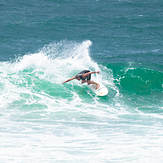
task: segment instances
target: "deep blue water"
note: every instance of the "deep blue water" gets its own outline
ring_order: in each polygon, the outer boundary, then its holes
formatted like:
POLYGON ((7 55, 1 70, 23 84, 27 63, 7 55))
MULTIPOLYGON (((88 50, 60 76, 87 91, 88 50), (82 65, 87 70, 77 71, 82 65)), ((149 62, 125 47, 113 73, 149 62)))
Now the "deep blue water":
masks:
POLYGON ((163 38, 163 0, 148 0, 143 1, 137 0, 92 0, 88 1, 64 0, 31 0, 27 1, 19 0, 1 0, 0 5, 0 115, 0 154, 1 162, 94 162, 163 162, 162 156, 163 152, 162 146, 163 108, 163 38), (100 71, 100 75, 91 75, 94 81, 103 83, 109 90, 108 96, 103 97, 98 97, 86 86, 75 80, 62 85, 61 83, 67 79, 72 77, 84 69, 88 69, 92 71, 100 71))

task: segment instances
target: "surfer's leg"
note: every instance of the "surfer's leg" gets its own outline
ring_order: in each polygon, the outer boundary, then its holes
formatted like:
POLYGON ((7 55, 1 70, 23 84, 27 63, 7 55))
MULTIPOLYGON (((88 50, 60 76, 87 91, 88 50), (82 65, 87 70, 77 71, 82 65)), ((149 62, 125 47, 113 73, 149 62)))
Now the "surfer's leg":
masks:
POLYGON ((101 85, 93 81, 87 80, 88 85, 91 84, 96 84, 97 85, 96 89, 98 89, 100 86, 101 85))

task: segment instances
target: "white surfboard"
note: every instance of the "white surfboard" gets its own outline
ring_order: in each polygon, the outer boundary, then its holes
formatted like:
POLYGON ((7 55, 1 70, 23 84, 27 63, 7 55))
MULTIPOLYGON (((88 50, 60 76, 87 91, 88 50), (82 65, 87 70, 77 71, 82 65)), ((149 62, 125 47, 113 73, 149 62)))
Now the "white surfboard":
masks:
POLYGON ((108 90, 103 84, 99 83, 100 85, 101 86, 97 89, 96 90, 97 85, 95 84, 91 84, 87 86, 97 95, 100 96, 104 96, 108 94, 108 90))

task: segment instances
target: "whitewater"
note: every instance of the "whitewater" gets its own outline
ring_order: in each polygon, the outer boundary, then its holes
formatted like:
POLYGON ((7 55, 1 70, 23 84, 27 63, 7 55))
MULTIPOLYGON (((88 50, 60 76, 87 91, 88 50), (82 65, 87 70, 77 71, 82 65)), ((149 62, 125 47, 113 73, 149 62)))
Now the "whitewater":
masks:
MULTIPOLYGON (((112 69, 103 64, 98 63, 92 59, 90 48, 93 43, 89 40, 81 42, 65 41, 55 42, 45 46, 35 53, 30 53, 23 56, 17 56, 14 60, 6 62, 0 62, 0 129, 0 158, 2 163, 9 162, 43 162, 86 162, 90 163, 101 162, 162 162, 162 146, 163 142, 162 135, 163 120, 162 111, 162 87, 156 88, 150 88, 150 93, 132 90, 128 94, 122 90, 129 91, 123 85, 123 79, 128 80, 128 76, 126 74, 132 71, 132 75, 136 75, 134 70, 147 71, 146 68, 136 68, 131 65, 123 71, 122 75, 115 77, 112 69), (86 86, 75 80, 63 85, 60 83, 73 76, 83 69, 88 69, 92 71, 100 71, 100 75, 92 75, 92 80, 103 83, 109 90, 109 94, 104 97, 98 97, 86 86), (155 97, 156 101, 151 101, 151 96, 155 97), (136 100, 140 103, 135 102, 136 100)), ((163 73, 158 71, 154 74, 158 76, 163 73)), ((148 70, 154 73, 152 69, 148 70)))

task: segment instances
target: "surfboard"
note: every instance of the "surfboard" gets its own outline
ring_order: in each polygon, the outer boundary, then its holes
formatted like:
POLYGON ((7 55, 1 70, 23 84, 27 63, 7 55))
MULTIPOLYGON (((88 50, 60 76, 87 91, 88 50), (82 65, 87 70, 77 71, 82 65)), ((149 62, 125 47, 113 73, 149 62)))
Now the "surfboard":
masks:
POLYGON ((101 86, 97 89, 96 90, 97 85, 95 84, 91 84, 87 86, 97 95, 100 96, 106 96, 108 94, 108 90, 103 84, 99 83, 100 85, 101 86))

